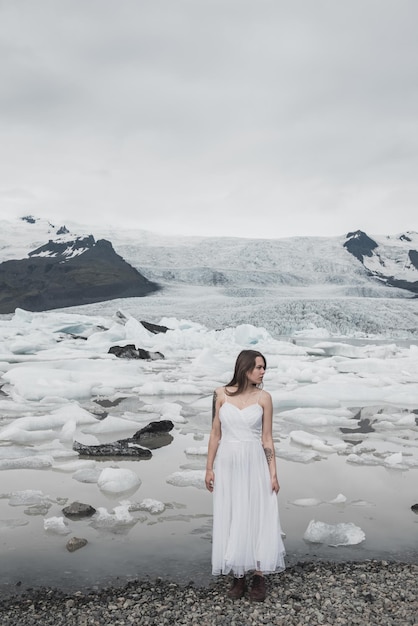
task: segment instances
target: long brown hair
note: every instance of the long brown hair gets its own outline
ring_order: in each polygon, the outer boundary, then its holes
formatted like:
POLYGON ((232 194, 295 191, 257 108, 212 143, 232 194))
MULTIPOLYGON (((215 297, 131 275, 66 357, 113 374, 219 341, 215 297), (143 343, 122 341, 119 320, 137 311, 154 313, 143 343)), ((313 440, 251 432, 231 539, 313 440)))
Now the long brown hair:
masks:
POLYGON ((263 359, 265 369, 267 366, 266 360, 263 354, 258 351, 252 350, 242 350, 239 354, 236 360, 234 372, 232 380, 225 386, 225 393, 230 396, 234 396, 244 391, 247 385, 247 372, 254 369, 257 357, 261 357, 263 359), (226 387, 237 386, 237 390, 233 392, 228 391, 226 387))

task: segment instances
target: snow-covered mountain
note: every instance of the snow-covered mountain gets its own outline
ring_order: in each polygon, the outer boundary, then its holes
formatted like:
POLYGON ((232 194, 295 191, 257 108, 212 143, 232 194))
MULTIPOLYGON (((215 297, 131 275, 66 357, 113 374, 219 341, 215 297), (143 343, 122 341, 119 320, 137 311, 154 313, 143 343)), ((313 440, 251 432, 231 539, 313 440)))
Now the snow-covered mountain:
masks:
POLYGON ((91 315, 113 315, 118 308, 138 319, 169 325, 170 318, 191 320, 213 329, 250 324, 262 326, 275 336, 295 337, 298 342, 301 337, 337 336, 391 338, 416 340, 418 333, 418 310, 414 292, 408 289, 391 286, 388 279, 408 278, 408 287, 413 287, 417 274, 416 269, 407 266, 418 246, 418 233, 404 233, 393 237, 361 235, 355 232, 347 236, 329 238, 306 237, 272 240, 257 240, 233 238, 165 237, 140 230, 117 229, 98 224, 93 227, 68 222, 53 224, 46 220, 29 219, 0 222, 0 260, 28 258, 30 253, 49 254, 57 247, 66 254, 77 237, 109 240, 116 253, 148 279, 156 282, 164 288, 144 298, 127 297, 80 306, 72 306, 71 311, 91 315), (378 271, 367 263, 375 263, 377 253, 389 271, 385 274, 381 270, 384 264, 379 262, 378 271), (365 247, 364 236, 373 241, 365 247))
MULTIPOLYGON (((41 311, 129 297, 141 297, 158 290, 158 286, 149 281, 115 252, 110 242, 104 239, 96 240, 92 235, 77 237, 71 235, 66 228, 62 227, 55 232, 55 238, 50 238, 48 242, 28 252, 25 258, 16 259, 12 258, 0 263, 0 313, 8 314, 14 312, 17 307, 32 311, 41 311)), ((34 218, 23 220, 30 225, 36 224, 34 218)), ((14 235, 19 234, 18 228, 14 235)))
POLYGON ((418 233, 407 232, 397 236, 389 236, 380 240, 373 240, 360 230, 347 235, 347 241, 343 244, 350 253, 362 263, 364 267, 370 275, 379 279, 388 284, 418 293, 418 233))
POLYGON ((411 297, 418 292, 418 233, 408 232, 393 236, 370 237, 359 230, 340 237, 295 237, 283 239, 264 239, 185 237, 167 237, 139 230, 118 229, 97 224, 94 228, 72 223, 54 224, 45 220, 28 216, 19 220, 0 222, 0 261, 24 258, 34 254, 50 254, 52 243, 55 250, 71 255, 81 253, 73 245, 65 252, 68 242, 89 235, 110 240, 116 252, 151 281, 164 285, 183 284, 221 287, 242 295, 265 289, 279 289, 285 295, 291 292, 315 291, 316 296, 323 295, 370 297, 411 297))

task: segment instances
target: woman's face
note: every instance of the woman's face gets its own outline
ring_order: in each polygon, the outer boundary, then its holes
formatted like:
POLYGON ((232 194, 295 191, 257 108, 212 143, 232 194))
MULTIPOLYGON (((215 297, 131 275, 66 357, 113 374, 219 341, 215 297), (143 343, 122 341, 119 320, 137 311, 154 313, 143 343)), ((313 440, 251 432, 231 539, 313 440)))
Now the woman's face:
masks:
POLYGON ((266 370, 264 360, 261 356, 257 356, 255 361, 255 365, 253 369, 247 372, 247 378, 249 383, 255 385, 261 384, 266 370))

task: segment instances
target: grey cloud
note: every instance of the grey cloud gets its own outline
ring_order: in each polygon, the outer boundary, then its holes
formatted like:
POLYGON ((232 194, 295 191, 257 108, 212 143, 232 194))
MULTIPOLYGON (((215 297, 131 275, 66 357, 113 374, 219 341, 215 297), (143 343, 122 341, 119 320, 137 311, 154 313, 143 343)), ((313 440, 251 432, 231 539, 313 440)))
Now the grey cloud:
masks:
POLYGON ((83 202, 83 184, 87 205, 96 202, 112 213, 110 199, 126 202, 129 189, 129 205, 151 206, 169 218, 173 209, 187 218, 187 211, 197 212, 196 205, 221 215, 228 207, 232 215, 239 216, 239 208, 258 195, 267 219, 277 205, 284 201, 303 213, 311 200, 311 185, 322 190, 311 207, 321 216, 323 205, 338 207, 346 189, 367 188, 377 200, 376 189, 380 183, 389 196, 402 185, 409 191, 399 199, 410 208, 416 197, 418 87, 417 83, 418 43, 415 31, 418 5, 411 0, 354 0, 347 2, 300 0, 222 0, 182 1, 52 0, 22 1, 0 4, 0 30, 2 37, 0 80, 7 88, 0 93, 1 155, 17 152, 11 145, 15 132, 25 153, 20 160, 20 171, 6 168, 13 185, 29 187, 38 178, 41 189, 51 185, 51 197, 62 198, 81 185, 73 202, 83 202), (42 153, 41 163, 34 164, 35 155, 42 153))

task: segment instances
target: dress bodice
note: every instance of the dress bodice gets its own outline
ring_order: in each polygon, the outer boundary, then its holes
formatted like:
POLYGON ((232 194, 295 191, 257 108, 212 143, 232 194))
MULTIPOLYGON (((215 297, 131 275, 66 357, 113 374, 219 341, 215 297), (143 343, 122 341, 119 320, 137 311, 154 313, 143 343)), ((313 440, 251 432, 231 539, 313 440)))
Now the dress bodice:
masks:
POLYGON ((262 428, 262 424, 263 408, 258 402, 241 409, 232 403, 225 400, 219 411, 219 418, 221 423, 222 433, 222 442, 256 441, 260 443, 262 428))

